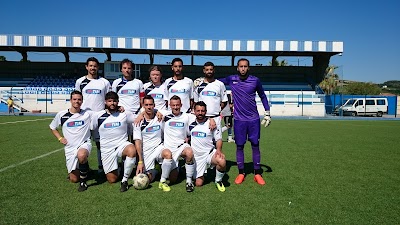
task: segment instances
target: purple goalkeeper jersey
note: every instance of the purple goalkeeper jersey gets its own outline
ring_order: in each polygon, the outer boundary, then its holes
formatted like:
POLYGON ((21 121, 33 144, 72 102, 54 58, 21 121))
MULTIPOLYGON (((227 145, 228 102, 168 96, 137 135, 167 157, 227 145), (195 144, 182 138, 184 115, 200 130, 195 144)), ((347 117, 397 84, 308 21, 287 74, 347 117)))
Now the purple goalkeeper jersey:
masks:
POLYGON ((232 95, 234 106, 234 119, 244 121, 248 121, 255 120, 260 118, 257 108, 256 100, 255 100, 257 92, 266 111, 270 110, 267 97, 264 92, 264 90, 259 79, 257 77, 250 75, 245 80, 241 80, 239 75, 231 75, 224 78, 219 78, 218 80, 231 87, 232 95))

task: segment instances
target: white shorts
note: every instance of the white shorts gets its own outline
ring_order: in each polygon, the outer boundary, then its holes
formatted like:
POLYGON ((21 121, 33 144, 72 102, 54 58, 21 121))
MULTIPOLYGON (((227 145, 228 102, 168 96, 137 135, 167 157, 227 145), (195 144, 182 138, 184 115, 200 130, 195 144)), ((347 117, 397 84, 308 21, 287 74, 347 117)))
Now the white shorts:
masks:
POLYGON ((207 154, 205 154, 201 156, 195 157, 195 161, 196 169, 194 175, 195 178, 198 178, 203 176, 205 171, 209 168, 210 168, 212 159, 216 152, 216 149, 214 149, 214 150, 207 154))
POLYGON ((111 149, 101 149, 101 159, 103 164, 103 168, 105 173, 106 174, 118 169, 118 159, 122 157, 122 153, 125 148, 126 147, 131 144, 132 146, 132 143, 128 141, 123 141, 125 142, 120 143, 118 147, 111 149))
POLYGON ((160 145, 153 149, 154 150, 144 152, 143 155, 144 161, 145 171, 148 171, 155 168, 155 161, 160 162, 162 162, 161 152, 162 154, 162 152, 165 148, 163 144, 160 144, 160 145))
POLYGON ((68 173, 70 173, 75 170, 78 169, 79 161, 77 155, 79 149, 86 149, 88 153, 88 155, 90 155, 92 146, 90 139, 89 141, 85 142, 78 147, 76 148, 65 148, 66 167, 67 167, 68 173))
POLYGON ((179 160, 178 160, 182 153, 185 148, 190 147, 191 147, 188 143, 184 143, 177 148, 169 148, 169 150, 170 150, 172 154, 172 158, 175 163, 175 167, 171 168, 173 169, 179 165, 179 160))

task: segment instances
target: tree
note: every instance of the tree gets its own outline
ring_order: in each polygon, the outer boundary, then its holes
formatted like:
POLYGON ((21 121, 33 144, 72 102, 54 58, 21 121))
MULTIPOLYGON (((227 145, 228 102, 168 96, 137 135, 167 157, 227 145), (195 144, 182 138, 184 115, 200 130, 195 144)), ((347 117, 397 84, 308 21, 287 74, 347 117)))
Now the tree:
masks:
POLYGON ((326 94, 331 95, 337 87, 337 85, 339 78, 338 74, 335 73, 335 71, 338 67, 334 65, 331 65, 327 67, 325 71, 324 78, 320 83, 319 85, 320 87, 326 94))
POLYGON ((276 59, 273 61, 269 62, 269 66, 289 66, 288 62, 286 60, 282 60, 280 61, 276 59))
POLYGON ((382 84, 380 84, 380 87, 382 87, 383 91, 386 92, 398 95, 400 95, 400 80, 389 80, 391 81, 387 81, 382 84))
POLYGON ((351 83, 344 87, 344 94, 355 95, 378 95, 382 92, 381 88, 377 85, 372 83, 358 82, 353 82, 355 83, 351 83))
POLYGON ((5 56, 0 56, 0 61, 7 61, 5 56))

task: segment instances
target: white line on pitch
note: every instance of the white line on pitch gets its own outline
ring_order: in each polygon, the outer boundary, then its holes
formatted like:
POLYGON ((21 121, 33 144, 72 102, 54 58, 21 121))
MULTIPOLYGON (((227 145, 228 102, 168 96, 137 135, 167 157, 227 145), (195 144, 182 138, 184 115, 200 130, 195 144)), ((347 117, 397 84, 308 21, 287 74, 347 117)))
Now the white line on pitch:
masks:
POLYGON ((61 148, 56 150, 55 150, 39 156, 26 160, 19 163, 13 164, 11 165, 0 169, 0 173, 12 168, 22 165, 35 160, 48 156, 52 154, 60 151, 64 149, 65 148, 61 148))
POLYGON ((26 122, 31 122, 43 120, 48 120, 53 118, 45 118, 43 119, 28 120, 16 121, 10 122, 6 122, 0 123, 0 125, 5 124, 21 123, 26 122))

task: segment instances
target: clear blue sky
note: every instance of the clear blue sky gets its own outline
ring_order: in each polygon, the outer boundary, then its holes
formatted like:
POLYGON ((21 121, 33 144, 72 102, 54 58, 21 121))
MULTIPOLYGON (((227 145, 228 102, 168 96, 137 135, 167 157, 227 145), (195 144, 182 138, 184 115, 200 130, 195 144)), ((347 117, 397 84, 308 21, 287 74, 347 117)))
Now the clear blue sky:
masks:
MULTIPOLYGON (((194 39, 286 40, 344 41, 344 56, 332 56, 330 64, 339 66, 337 73, 347 80, 351 80, 380 83, 389 80, 400 80, 398 65, 400 61, 400 1, 394 0, 369 1, 349 0, 323 1, 319 0, 253 1, 219 1, 215 0, 189 1, 179 1, 175 0, 163 1, 52 1, 47 0, 37 1, 21 0, 23 1, 2 1, 0 9, 0 34, 57 35, 102 36, 175 38, 194 39)), ((65 60, 61 53, 28 53, 30 61, 65 60)), ((71 61, 82 61, 91 55, 80 53, 70 53, 71 61)), ((10 61, 22 59, 19 53, 1 52, 10 61)), ((149 62, 148 56, 131 57, 137 63, 149 62)), ((155 63, 164 63, 174 57, 156 56, 155 63)), ((301 59, 300 64, 310 64, 312 59, 301 59)), ((113 60, 119 60, 126 56, 112 55, 113 60)), ((261 57, 251 63, 265 63, 261 57)), ((105 60, 105 55, 94 55, 101 60, 105 60)), ((298 64, 295 58, 290 64, 298 64)), ((229 60, 220 58, 215 61, 219 65, 218 60, 229 60)), ((203 57, 205 61, 212 57, 203 57)))

